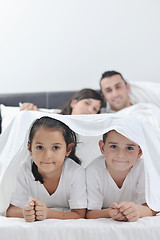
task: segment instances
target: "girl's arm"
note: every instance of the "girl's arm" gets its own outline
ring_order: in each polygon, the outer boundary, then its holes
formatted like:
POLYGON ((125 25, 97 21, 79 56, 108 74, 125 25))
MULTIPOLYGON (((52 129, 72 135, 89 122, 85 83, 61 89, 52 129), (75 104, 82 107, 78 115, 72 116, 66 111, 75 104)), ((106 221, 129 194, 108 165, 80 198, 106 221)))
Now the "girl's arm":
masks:
POLYGON ((11 203, 6 212, 6 217, 15 217, 24 218, 23 211, 23 209, 18 207, 16 207, 13 205, 11 203))
POLYGON ((26 222, 33 222, 35 221, 35 217, 34 202, 30 201, 32 202, 30 202, 26 205, 25 205, 24 209, 23 209, 19 207, 17 207, 11 204, 10 205, 6 212, 6 216, 9 217, 13 217, 24 218, 26 222))
POLYGON ((53 209, 47 208, 45 203, 39 200, 35 200, 35 216, 37 220, 42 220, 50 218, 55 219, 75 219, 84 218, 86 213, 86 209, 71 209, 71 211, 70 212, 66 212, 58 211, 53 209))
POLYGON ((60 219, 64 220, 65 219, 76 219, 85 218, 86 213, 86 209, 73 209, 69 212, 64 212, 58 211, 51 209, 48 208, 47 211, 47 218, 60 219))
POLYGON ((104 218, 110 218, 109 209, 108 207, 107 209, 95 210, 88 210, 86 217, 87 219, 91 219, 104 218))

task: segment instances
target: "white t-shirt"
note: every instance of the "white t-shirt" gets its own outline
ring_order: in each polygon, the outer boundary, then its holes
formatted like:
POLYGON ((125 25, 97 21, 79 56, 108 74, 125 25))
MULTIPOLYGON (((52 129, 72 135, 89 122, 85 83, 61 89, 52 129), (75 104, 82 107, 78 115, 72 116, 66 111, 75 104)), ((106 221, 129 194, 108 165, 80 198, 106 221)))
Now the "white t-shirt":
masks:
POLYGON ((85 171, 83 167, 76 163, 70 158, 66 158, 64 162, 62 172, 57 189, 51 196, 44 186, 44 185, 37 181, 36 182, 31 170, 32 162, 30 161, 23 164, 18 175, 17 179, 17 183, 16 190, 12 197, 11 204, 18 207, 23 208, 28 202, 30 197, 35 198, 39 200, 44 202, 48 208, 62 208, 79 209, 86 208, 87 206, 86 184, 85 183, 85 171))
POLYGON ((105 209, 109 207, 113 202, 118 203, 125 201, 131 201, 138 204, 142 204, 146 202, 145 197, 145 185, 144 172, 143 159, 138 159, 135 165, 131 169, 123 183, 121 188, 118 187, 108 171, 105 163, 105 159, 104 155, 94 160, 86 169, 87 190, 88 194, 88 209, 90 210, 101 209, 105 209))

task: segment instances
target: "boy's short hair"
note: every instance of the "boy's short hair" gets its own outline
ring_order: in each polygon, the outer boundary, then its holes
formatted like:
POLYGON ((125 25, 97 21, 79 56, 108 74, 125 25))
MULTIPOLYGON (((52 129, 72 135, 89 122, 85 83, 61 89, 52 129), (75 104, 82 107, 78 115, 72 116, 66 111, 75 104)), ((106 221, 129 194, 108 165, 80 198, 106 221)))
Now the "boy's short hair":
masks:
MULTIPOLYGON (((105 144, 107 136, 110 131, 105 133, 104 132, 102 139, 103 137, 103 141, 105 144)), ((112 131, 112 130, 111 129, 111 131, 112 131)))

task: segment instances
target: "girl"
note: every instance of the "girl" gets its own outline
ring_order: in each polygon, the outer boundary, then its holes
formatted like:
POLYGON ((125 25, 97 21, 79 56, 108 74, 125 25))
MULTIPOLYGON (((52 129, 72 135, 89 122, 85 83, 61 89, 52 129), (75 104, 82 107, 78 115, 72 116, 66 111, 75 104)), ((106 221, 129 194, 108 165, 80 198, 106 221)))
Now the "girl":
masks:
POLYGON ((9 217, 18 217, 22 218, 24 217, 27 222, 32 222, 36 220, 43 220, 48 218, 65 219, 76 219, 85 217, 86 205, 86 193, 84 169, 79 164, 82 162, 75 156, 76 140, 76 135, 68 126, 58 120, 48 117, 43 117, 36 120, 33 124, 30 131, 28 145, 28 149, 33 160, 22 165, 21 171, 19 172, 17 186, 10 205, 6 214, 9 217), (70 212, 64 212, 52 209, 50 208, 70 208, 70 212), (32 200, 28 200, 32 197, 32 200))
POLYGON ((103 135, 103 140, 100 140, 99 143, 100 150, 104 157, 101 157, 93 161, 87 168, 87 180, 88 202, 88 209, 87 218, 111 218, 115 220, 122 221, 135 221, 142 217, 155 215, 156 213, 149 208, 146 203, 145 194, 145 182, 143 160, 141 159, 142 151, 140 147, 135 143, 131 141, 127 138, 113 129, 107 133, 103 135))

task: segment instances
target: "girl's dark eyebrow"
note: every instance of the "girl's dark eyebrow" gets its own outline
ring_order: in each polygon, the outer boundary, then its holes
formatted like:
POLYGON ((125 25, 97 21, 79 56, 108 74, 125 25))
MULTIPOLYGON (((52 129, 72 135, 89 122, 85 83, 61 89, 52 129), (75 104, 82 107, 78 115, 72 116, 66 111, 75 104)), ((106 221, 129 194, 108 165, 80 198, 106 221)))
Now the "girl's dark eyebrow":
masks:
MULTIPOLYGON (((52 145, 63 145, 60 143, 52 143, 52 145)), ((44 143, 38 142, 37 142, 34 144, 39 144, 44 145, 44 143)))

